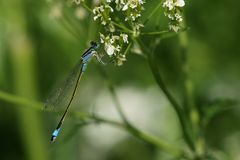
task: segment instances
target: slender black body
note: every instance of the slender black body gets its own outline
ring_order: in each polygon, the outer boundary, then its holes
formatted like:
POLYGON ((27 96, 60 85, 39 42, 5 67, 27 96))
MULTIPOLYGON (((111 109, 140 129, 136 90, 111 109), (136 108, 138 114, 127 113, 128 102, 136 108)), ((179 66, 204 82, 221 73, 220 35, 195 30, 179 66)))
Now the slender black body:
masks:
POLYGON ((95 42, 91 42, 91 46, 86 52, 85 51, 81 57, 81 64, 77 79, 76 83, 75 84, 74 89, 72 93, 71 97, 65 110, 56 128, 52 134, 51 138, 51 142, 54 142, 60 130, 66 116, 68 112, 72 102, 74 98, 78 87, 79 81, 80 81, 83 74, 87 67, 87 64, 90 60, 94 54, 96 49, 98 48, 98 44, 95 42))

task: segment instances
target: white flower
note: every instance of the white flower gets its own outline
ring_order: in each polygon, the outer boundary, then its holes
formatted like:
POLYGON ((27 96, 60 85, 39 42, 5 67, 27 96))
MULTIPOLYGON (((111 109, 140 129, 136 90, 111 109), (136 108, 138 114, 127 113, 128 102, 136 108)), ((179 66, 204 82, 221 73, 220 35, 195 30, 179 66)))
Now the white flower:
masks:
POLYGON ((102 25, 106 25, 107 23, 107 22, 103 20, 101 23, 102 25))
POLYGON ((144 27, 144 25, 140 23, 135 23, 133 27, 133 36, 135 37, 139 36, 140 32, 140 28, 144 27))
POLYGON ((172 10, 174 8, 174 4, 173 0, 166 0, 163 4, 164 9, 165 7, 169 9, 170 10, 172 10))
MULTIPOLYGON (((116 58, 115 62, 117 62, 117 57, 121 57, 121 54, 124 54, 122 53, 121 52, 123 48, 122 48, 124 43, 128 43, 128 35, 123 33, 121 34, 119 35, 121 36, 115 35, 108 35, 106 36, 101 33, 100 34, 100 41, 103 45, 104 43, 104 49, 107 55, 111 57, 113 56, 115 60, 115 58, 116 58)), ((123 61, 122 59, 121 61, 123 61)), ((117 64, 119 63, 116 63, 117 64)))
POLYGON ((122 65, 125 60, 126 62, 126 56, 124 54, 121 54, 117 55, 115 62, 116 61, 115 63, 119 66, 121 66, 122 65))
POLYGON ((184 0, 176 0, 175 5, 175 6, 180 7, 186 6, 185 5, 185 4, 184 0))
POLYGON ((167 14, 167 16, 170 20, 174 20, 174 16, 171 14, 167 14))
POLYGON ((182 21, 183 21, 182 10, 181 8, 185 6, 185 1, 183 0, 165 0, 165 3, 164 1, 163 6, 164 10, 165 8, 164 15, 167 16, 170 21, 169 24, 169 29, 174 31, 177 32, 178 32, 181 27, 182 21))
POLYGON ((116 35, 113 35, 111 39, 112 43, 116 42, 115 41, 120 39, 120 37, 116 35))
POLYGON ((174 0, 176 1, 172 0, 167 0, 163 3, 163 7, 165 7, 169 9, 170 10, 172 10, 176 7, 184 7, 185 5, 185 4, 184 0, 174 0))
POLYGON ((180 22, 184 21, 183 20, 182 16, 178 13, 176 13, 175 16, 176 20, 180 22))
POLYGON ((129 5, 132 9, 137 8, 138 5, 140 5, 139 0, 128 0, 129 5))
POLYGON ((138 6, 143 4, 143 1, 141 0, 128 0, 127 3, 126 2, 122 9, 124 11, 126 11, 129 7, 133 9, 137 8, 138 6))
POLYGON ((115 0, 115 2, 118 6, 118 4, 123 4, 121 5, 125 4, 124 0, 115 0))
POLYGON ((120 9, 123 8, 123 7, 126 3, 125 4, 124 0, 115 0, 116 5, 116 9, 118 10, 122 10, 120 9))
POLYGON ((115 51, 115 47, 111 44, 105 44, 105 50, 108 55, 111 56, 113 55, 115 51))
POLYGON ((129 43, 128 40, 128 35, 126 34, 120 34, 120 35, 122 38, 124 43, 129 43))
POLYGON ((111 6, 107 5, 105 7, 110 9, 111 12, 114 12, 113 8, 111 6))
POLYGON ((141 11, 144 9, 142 5, 145 3, 143 0, 128 0, 127 2, 122 4, 123 3, 119 4, 119 0, 117 4, 116 2, 117 5, 117 8, 122 7, 122 11, 128 11, 126 12, 125 13, 125 21, 131 20, 129 21, 136 21, 137 18, 141 16, 141 11))
POLYGON ((178 25, 171 25, 170 23, 169 28, 169 29, 175 31, 173 32, 178 32, 180 28, 178 25))
POLYGON ((100 41, 101 43, 105 43, 106 39, 109 39, 109 37, 105 37, 102 33, 98 33, 100 34, 100 41))
POLYGON ((106 25, 107 23, 111 21, 111 19, 109 13, 109 12, 113 12, 114 11, 112 7, 107 4, 103 5, 101 5, 94 8, 93 11, 93 12, 95 16, 93 18, 95 22, 97 19, 100 19, 102 25, 106 25))
POLYGON ((110 22, 109 27, 109 31, 111 32, 115 32, 115 27, 112 22, 111 24, 110 22))
POLYGON ((118 44, 117 47, 114 49, 118 52, 122 51, 121 50, 121 48, 118 44))
POLYGON ((128 4, 127 4, 123 6, 122 10, 125 11, 128 9, 128 4))
POLYGON ((119 38, 119 36, 114 35, 110 37, 110 35, 106 36, 104 36, 101 32, 100 34, 100 41, 103 45, 104 43, 104 49, 109 56, 113 56, 111 55, 115 54, 116 50, 115 43, 114 45, 115 41, 117 41, 119 38))
POLYGON ((93 9, 94 17, 93 15, 94 20, 99 20, 101 24, 105 25, 102 30, 104 34, 100 33, 100 41, 103 47, 102 49, 106 52, 106 54, 112 58, 114 63, 117 65, 121 65, 126 59, 126 58, 125 54, 129 45, 127 45, 129 42, 129 37, 130 36, 125 33, 121 33, 121 28, 112 21, 113 16, 115 16, 114 11, 116 11, 117 10, 119 14, 121 14, 119 18, 125 17, 121 20, 129 21, 129 25, 130 24, 133 31, 133 36, 138 36, 140 33, 140 28, 144 26, 141 24, 139 19, 142 15, 142 11, 144 10, 143 4, 145 3, 145 0, 107 0, 103 1, 100 1, 99 5, 93 9), (115 6, 115 8, 114 9, 110 6, 115 6))

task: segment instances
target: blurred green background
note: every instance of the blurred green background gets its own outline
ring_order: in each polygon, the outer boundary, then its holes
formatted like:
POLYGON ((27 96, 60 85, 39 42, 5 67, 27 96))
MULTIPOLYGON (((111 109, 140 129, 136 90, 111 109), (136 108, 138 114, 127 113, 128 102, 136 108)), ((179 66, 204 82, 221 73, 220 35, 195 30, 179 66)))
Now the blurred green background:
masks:
MULTIPOLYGON (((13 99, 4 98, 4 93, 8 93, 16 96, 23 97, 31 101, 44 102, 48 95, 57 83, 61 81, 79 59, 82 53, 89 45, 89 40, 94 40, 97 33, 96 25, 92 20, 92 14, 76 12, 78 8, 62 7, 65 12, 64 18, 59 20, 53 19, 53 16, 59 16, 58 9, 60 3, 53 2, 24 0, 14 0, 6 1, 2 0, 0 4, 0 123, 1 133, 0 160, 45 160, 52 159, 63 160, 70 159, 93 160, 150 160, 171 159, 171 156, 154 148, 149 146, 120 129, 104 124, 96 124, 80 127, 79 121, 68 116, 59 137, 54 145, 49 143, 50 136, 59 118, 59 114, 49 113, 19 104, 13 99)), ((197 107, 203 107, 216 100, 222 101, 226 99, 239 100, 240 81, 240 46, 237 37, 240 31, 239 8, 240 2, 234 1, 194 1, 186 0, 185 16, 187 24, 190 28, 187 32, 188 40, 188 49, 189 73, 194 85, 194 100, 197 107)), ((116 88, 118 97, 129 120, 140 129, 153 134, 165 140, 169 143, 180 147, 184 147, 178 120, 175 112, 157 85, 151 73, 147 60, 136 54, 128 53, 127 62, 121 67, 110 65, 104 66, 109 78, 116 88)), ((240 160, 240 112, 239 105, 234 105, 213 116, 207 126, 205 135, 209 152, 219 159, 240 160)), ((75 99, 71 110, 91 112, 108 118, 120 120, 104 79, 99 72, 98 67, 94 61, 90 65, 81 82, 81 86, 75 99)), ((158 48, 159 52, 157 56, 163 77, 174 96, 178 99, 182 98, 181 92, 179 68, 180 59, 178 35, 164 40, 158 48)), ((160 1, 153 0, 145 4, 144 18, 160 1)), ((162 29, 166 24, 166 20, 161 16, 160 23, 162 29)), ((152 19, 146 29, 150 28, 155 23, 152 19)))

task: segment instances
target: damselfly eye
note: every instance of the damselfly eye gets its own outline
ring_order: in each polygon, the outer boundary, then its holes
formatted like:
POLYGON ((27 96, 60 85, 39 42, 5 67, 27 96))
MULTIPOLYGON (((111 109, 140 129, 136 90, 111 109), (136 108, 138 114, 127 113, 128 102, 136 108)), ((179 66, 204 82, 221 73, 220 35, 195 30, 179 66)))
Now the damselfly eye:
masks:
POLYGON ((97 42, 91 41, 90 43, 92 47, 97 48, 99 47, 99 44, 97 42))
POLYGON ((93 41, 90 42, 91 46, 95 47, 96 45, 97 47, 97 43, 93 41))

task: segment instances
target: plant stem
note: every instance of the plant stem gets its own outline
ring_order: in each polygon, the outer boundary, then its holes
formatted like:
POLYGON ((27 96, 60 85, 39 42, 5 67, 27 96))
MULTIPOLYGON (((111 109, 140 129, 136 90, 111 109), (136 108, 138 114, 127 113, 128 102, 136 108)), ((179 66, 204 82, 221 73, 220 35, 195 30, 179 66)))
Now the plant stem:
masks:
POLYGON ((186 142, 192 150, 195 150, 195 147, 189 131, 189 126, 188 126, 185 118, 185 114, 180 106, 171 94, 167 88, 162 78, 157 65, 154 60, 154 53, 153 53, 142 43, 140 39, 138 39, 138 42, 142 48, 143 51, 148 55, 149 63, 151 70, 156 81, 158 85, 165 95, 169 101, 172 105, 177 114, 178 117, 182 128, 183 134, 183 136, 186 141, 186 142))
POLYGON ((131 125, 130 124, 122 109, 122 107, 119 100, 118 100, 117 96, 116 91, 112 83, 111 82, 110 80, 109 82, 109 78, 105 70, 100 66, 99 69, 102 76, 105 80, 107 82, 108 88, 111 94, 117 110, 125 124, 127 125, 131 125))
POLYGON ((91 13, 93 13, 92 9, 85 4, 85 3, 86 2, 82 3, 84 8, 90 12, 91 13))
POLYGON ((43 105, 44 104, 34 101, 24 98, 17 96, 1 91, 0 92, 0 99, 5 100, 3 101, 9 102, 15 105, 17 106, 15 107, 22 107, 32 109, 38 110, 42 109, 43 105))
POLYGON ((141 35, 161 35, 172 32, 167 30, 166 31, 162 31, 148 32, 143 32, 139 34, 141 35))
MULTIPOLYGON (((183 154, 182 150, 173 146, 169 145, 168 143, 163 140, 159 139, 159 138, 149 134, 147 134, 131 126, 112 120, 111 120, 95 115, 84 112, 72 111, 69 113, 71 117, 82 120, 88 120, 88 119, 96 121, 96 123, 103 123, 117 127, 126 131, 130 133, 135 137, 147 143, 148 144, 152 145, 157 148, 166 152, 172 154, 176 156, 179 156, 183 154)), ((0 99, 1 99, 8 102, 13 104, 17 104, 18 105, 13 105, 14 107, 19 106, 25 108, 40 110, 42 110, 43 104, 39 102, 33 101, 20 97, 10 94, 0 91, 0 99)), ((50 112, 54 112, 51 109, 50 112)))
POLYGON ((132 43, 129 43, 126 49, 127 50, 125 50, 123 55, 127 55, 128 52, 132 45, 132 43))
POLYGON ((112 21, 113 24, 118 27, 122 29, 126 32, 132 33, 134 32, 123 25, 116 23, 118 22, 112 21))
POLYGON ((127 131, 130 131, 131 134, 136 137, 140 139, 141 140, 142 140, 148 144, 152 144, 151 145, 163 150, 177 157, 183 155, 183 152, 179 149, 172 146, 171 146, 163 141, 156 137, 145 133, 141 131, 136 128, 131 126, 127 126, 127 131))
POLYGON ((182 69, 183 79, 183 84, 184 106, 185 112, 187 116, 191 129, 191 133, 194 137, 194 139, 197 155, 200 156, 204 154, 204 150, 205 146, 204 147, 205 141, 204 143, 204 138, 200 136, 198 136, 200 131, 199 113, 196 107, 194 102, 193 89, 193 84, 190 78, 189 73, 189 65, 187 51, 188 41, 186 32, 183 32, 179 34, 179 39, 181 50, 182 64, 181 71, 182 69))
POLYGON ((103 118, 98 116, 85 113, 75 112, 74 113, 75 117, 81 119, 85 118, 87 119, 91 119, 95 121, 97 122, 95 123, 105 123, 125 130, 131 134, 135 137, 143 141, 148 144, 149 144, 166 152, 176 156, 180 156, 183 155, 183 152, 179 149, 172 146, 155 136, 148 134, 145 133, 132 126, 126 124, 111 120, 103 118))

